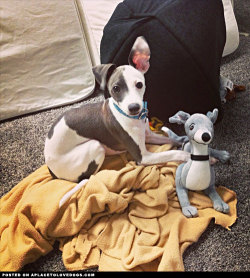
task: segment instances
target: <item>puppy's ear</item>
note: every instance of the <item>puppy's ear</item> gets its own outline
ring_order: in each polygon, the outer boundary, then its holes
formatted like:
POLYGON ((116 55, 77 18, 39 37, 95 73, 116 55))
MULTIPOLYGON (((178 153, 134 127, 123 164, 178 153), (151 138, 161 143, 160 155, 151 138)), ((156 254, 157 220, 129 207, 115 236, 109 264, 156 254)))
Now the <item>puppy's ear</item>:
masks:
POLYGON ((130 65, 134 67, 138 70, 144 74, 147 72, 150 66, 149 60, 150 58, 150 49, 148 44, 143 36, 140 36, 139 38, 138 36, 133 46, 129 55, 128 61, 130 65))
POLYGON ((218 115, 218 109, 216 108, 212 111, 214 112, 210 112, 210 110, 207 114, 207 117, 211 120, 213 124, 216 122, 218 115))
POLYGON ((190 116, 190 114, 182 111, 177 112, 174 116, 173 116, 169 118, 169 122, 172 123, 176 123, 180 125, 181 124, 185 124, 185 123, 188 119, 190 116))
POLYGON ((92 70, 95 76, 95 78, 97 82, 100 86, 101 91, 102 90, 105 90, 107 83, 111 75, 116 68, 116 65, 112 64, 101 64, 92 68, 92 70))

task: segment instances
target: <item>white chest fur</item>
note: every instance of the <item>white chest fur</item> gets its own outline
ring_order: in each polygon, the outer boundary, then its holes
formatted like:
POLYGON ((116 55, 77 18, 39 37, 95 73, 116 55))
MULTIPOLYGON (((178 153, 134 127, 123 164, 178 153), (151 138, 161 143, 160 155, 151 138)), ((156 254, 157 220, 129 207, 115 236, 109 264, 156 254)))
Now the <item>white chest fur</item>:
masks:
MULTIPOLYGON (((186 178, 186 188, 187 188, 191 190, 203 190, 207 188, 209 186, 211 179, 210 163, 208 159, 207 161, 192 161, 187 175, 186 178)), ((200 144, 193 142, 192 143, 192 153, 195 155, 207 155, 208 153, 208 146, 206 145, 200 144)))
POLYGON ((141 148, 145 146, 145 139, 146 121, 144 120, 136 120, 128 118, 123 115, 114 108, 113 101, 111 97, 109 100, 109 106, 112 112, 116 119, 124 130, 131 136, 136 144, 141 148))

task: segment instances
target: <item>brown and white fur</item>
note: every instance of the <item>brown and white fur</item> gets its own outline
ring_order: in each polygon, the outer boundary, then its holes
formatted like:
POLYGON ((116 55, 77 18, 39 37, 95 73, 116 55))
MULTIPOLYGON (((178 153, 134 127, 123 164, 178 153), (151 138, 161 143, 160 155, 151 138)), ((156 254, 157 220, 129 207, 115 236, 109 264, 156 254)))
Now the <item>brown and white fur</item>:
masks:
POLYGON ((97 103, 89 103, 77 108, 72 109, 63 114, 54 124, 51 128, 46 139, 44 153, 45 157, 45 161, 51 172, 58 178, 80 183, 61 199, 59 206, 61 206, 78 190, 85 185, 89 177, 100 169, 106 155, 112 155, 124 151, 128 151, 137 163, 143 165, 160 164, 172 161, 186 161, 190 158, 190 153, 179 150, 171 150, 158 153, 149 152, 146 148, 145 143, 158 144, 170 144, 173 146, 179 146, 183 140, 175 140, 168 137, 153 133, 150 129, 147 119, 134 119, 123 115, 115 108, 114 103, 127 115, 139 115, 143 107, 143 97, 145 90, 145 82, 144 75, 149 68, 149 62, 150 52, 148 44, 143 37, 138 37, 134 44, 129 57, 129 61, 130 65, 125 65, 117 67, 113 64, 103 64, 93 68, 93 72, 101 89, 109 91, 110 97, 104 101, 97 103))

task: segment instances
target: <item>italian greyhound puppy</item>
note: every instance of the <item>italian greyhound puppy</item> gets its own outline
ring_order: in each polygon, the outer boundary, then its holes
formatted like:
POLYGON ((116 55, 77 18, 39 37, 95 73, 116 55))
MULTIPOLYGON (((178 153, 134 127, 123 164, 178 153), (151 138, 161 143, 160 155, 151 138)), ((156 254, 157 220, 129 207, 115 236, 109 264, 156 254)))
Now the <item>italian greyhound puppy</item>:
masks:
POLYGON ((209 154, 217 158, 224 163, 230 158, 229 153, 225 151, 216 150, 208 148, 208 144, 212 141, 214 134, 214 130, 213 125, 218 117, 218 109, 214 109, 213 112, 209 112, 205 115, 196 113, 191 116, 187 113, 180 111, 168 120, 172 123, 184 124, 186 134, 187 134, 189 141, 184 147, 185 151, 191 152, 190 159, 185 163, 179 165, 176 172, 176 190, 183 214, 187 217, 194 217, 198 215, 196 207, 190 205, 188 197, 188 189, 193 190, 203 190, 210 198, 212 200, 214 209, 224 213, 229 213, 229 207, 221 198, 215 189, 215 179, 214 166, 210 165, 209 154))
POLYGON ((158 153, 149 152, 146 148, 145 143, 156 144, 170 144, 173 146, 181 146, 186 137, 179 137, 171 131, 171 138, 169 137, 156 134, 150 130, 147 118, 147 109, 146 104, 143 100, 143 96, 145 91, 145 81, 144 74, 148 71, 149 67, 150 50, 146 40, 142 37, 138 37, 135 42, 132 48, 128 59, 130 64, 117 67, 113 64, 102 64, 93 68, 93 72, 101 90, 109 92, 109 97, 104 101, 96 103, 89 103, 77 108, 72 109, 64 113, 53 125, 50 130, 46 139, 44 152, 45 158, 45 162, 50 170, 51 174, 58 178, 75 182, 79 182, 73 189, 64 195, 59 204, 60 207, 78 190, 84 186, 90 176, 98 171, 103 163, 105 155, 113 155, 127 150, 138 164, 147 165, 160 164, 172 161, 186 161, 190 158, 190 153, 180 150, 171 150, 158 153))

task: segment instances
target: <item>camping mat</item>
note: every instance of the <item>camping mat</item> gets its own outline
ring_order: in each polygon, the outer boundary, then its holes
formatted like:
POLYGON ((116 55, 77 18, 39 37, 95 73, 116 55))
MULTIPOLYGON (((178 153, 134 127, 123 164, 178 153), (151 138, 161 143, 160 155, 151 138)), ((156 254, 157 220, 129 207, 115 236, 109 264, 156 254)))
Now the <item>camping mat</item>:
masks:
MULTIPOLYGON (((75 183, 52 178, 46 165, 41 167, 23 180, 1 199, 0 250, 0 271, 19 271, 25 264, 33 262, 53 249, 54 241, 59 241, 65 267, 69 270, 81 270, 92 267, 99 266, 99 271, 180 271, 184 270, 182 255, 186 248, 192 243, 197 241, 213 218, 217 224, 229 229, 236 219, 236 195, 233 191, 221 186, 217 190, 223 200, 229 204, 231 210, 228 215, 215 211, 209 198, 200 192, 189 192, 190 202, 198 208, 199 217, 188 219, 182 214, 176 194, 174 181, 177 163, 171 162, 163 165, 137 166, 126 153, 117 156, 107 157, 101 170, 95 175, 91 176, 86 186, 73 195, 69 201, 59 209, 58 204, 63 195, 75 186, 75 183)), ((147 146, 152 151, 160 151, 169 149, 169 145, 162 146, 147 146)))

